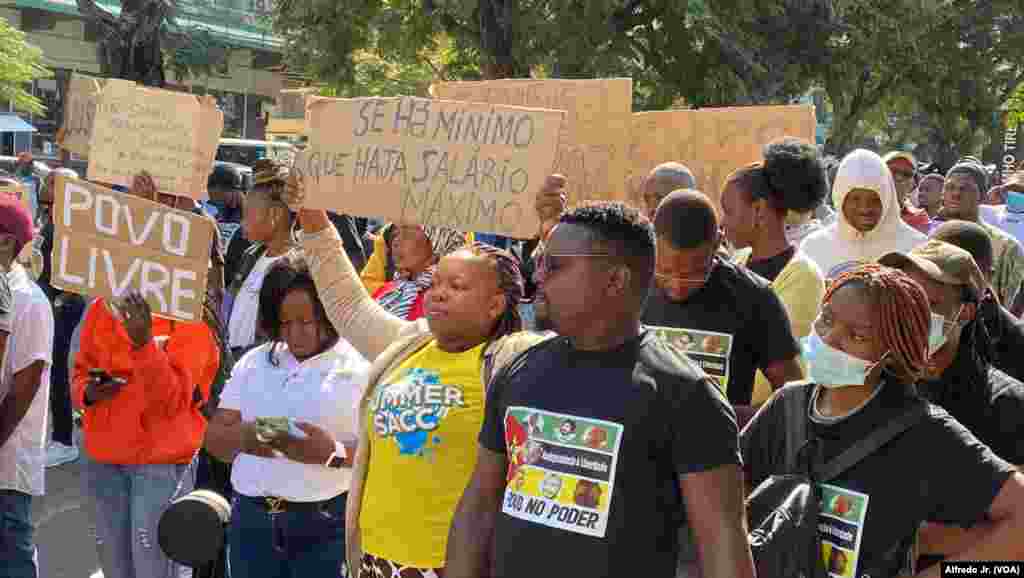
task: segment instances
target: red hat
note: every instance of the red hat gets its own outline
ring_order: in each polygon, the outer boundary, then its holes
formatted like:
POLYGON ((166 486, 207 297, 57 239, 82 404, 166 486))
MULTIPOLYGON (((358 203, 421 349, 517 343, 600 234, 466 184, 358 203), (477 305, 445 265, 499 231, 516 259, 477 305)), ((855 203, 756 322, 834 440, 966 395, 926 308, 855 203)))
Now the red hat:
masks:
POLYGON ((33 239, 34 231, 31 216, 22 201, 10 195, 0 195, 0 234, 10 234, 16 239, 16 254, 20 253, 23 247, 33 239))

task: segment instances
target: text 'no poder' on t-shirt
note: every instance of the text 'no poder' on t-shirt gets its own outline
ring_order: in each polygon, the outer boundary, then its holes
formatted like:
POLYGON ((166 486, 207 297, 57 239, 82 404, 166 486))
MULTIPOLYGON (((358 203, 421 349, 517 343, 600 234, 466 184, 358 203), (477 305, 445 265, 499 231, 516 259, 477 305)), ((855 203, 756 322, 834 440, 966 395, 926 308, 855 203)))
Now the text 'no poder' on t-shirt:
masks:
POLYGON ((508 378, 497 377, 489 391, 487 414, 480 436, 481 446, 508 457, 507 484, 495 530, 495 578, 536 575, 559 576, 582 576, 593 578, 639 574, 655 577, 675 576, 678 529, 684 515, 677 477, 739 463, 735 414, 717 387, 702 375, 692 363, 649 332, 613 351, 596 353, 574 350, 566 338, 558 338, 531 351, 525 363, 508 378))

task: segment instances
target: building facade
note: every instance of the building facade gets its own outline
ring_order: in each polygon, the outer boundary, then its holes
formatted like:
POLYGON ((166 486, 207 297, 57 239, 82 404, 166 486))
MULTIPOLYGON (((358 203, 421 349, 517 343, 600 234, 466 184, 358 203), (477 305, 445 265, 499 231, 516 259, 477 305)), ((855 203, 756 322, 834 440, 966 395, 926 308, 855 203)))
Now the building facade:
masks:
MULTIPOLYGON (((170 88, 215 96, 225 116, 224 137, 264 139, 266 120, 286 80, 282 71, 282 40, 272 34, 267 16, 273 0, 179 0, 179 11, 174 23, 176 30, 205 36, 229 48, 226 71, 201 78, 178 78, 169 66, 164 71, 170 88)), ((0 6, 0 15, 25 32, 28 41, 42 49, 44 62, 55 74, 52 78, 36 80, 32 88, 33 92, 48 108, 43 116, 20 115, 37 129, 29 141, 26 134, 4 135, 0 143, 0 155, 12 155, 30 146, 33 153, 42 159, 58 156, 54 142, 62 118, 66 81, 73 72, 100 75, 97 47, 98 27, 81 17, 75 0, 10 0, 0 6)), ((120 13, 120 0, 99 0, 98 5, 114 14, 120 13)))

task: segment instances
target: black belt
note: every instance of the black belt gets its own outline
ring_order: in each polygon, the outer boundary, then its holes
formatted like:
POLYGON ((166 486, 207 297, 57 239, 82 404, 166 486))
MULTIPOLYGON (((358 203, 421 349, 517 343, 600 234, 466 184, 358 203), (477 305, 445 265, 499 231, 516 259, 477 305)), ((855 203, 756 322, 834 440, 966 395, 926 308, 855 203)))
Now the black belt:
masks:
POLYGON ((344 497, 347 492, 326 500, 311 502, 295 502, 275 497, 253 497, 242 495, 240 497, 265 509, 268 513, 275 514, 287 512, 312 512, 321 511, 327 508, 333 502, 344 497))

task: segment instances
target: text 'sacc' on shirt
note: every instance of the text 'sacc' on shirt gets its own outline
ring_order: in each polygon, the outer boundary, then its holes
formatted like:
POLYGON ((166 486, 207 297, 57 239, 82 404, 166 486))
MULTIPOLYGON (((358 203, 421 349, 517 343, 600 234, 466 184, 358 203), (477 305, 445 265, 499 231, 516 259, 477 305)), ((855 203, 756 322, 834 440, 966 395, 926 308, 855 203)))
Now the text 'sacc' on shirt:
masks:
POLYGON ((851 578, 858 576, 857 572, 869 497, 864 494, 827 484, 819 484, 821 499, 818 527, 822 551, 822 559, 831 578, 851 578))
POLYGON ((505 514, 528 522, 595 537, 605 537, 623 429, 621 424, 513 406, 507 409, 505 415, 505 438, 509 465, 502 510, 505 514))
POLYGON ((719 388, 722 393, 727 395, 727 388, 729 380, 729 363, 733 341, 733 336, 729 334, 691 329, 656 326, 648 327, 664 342, 684 353, 695 362, 714 382, 719 388))

